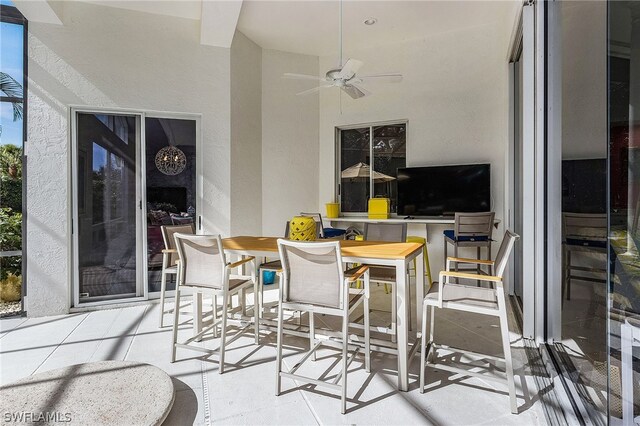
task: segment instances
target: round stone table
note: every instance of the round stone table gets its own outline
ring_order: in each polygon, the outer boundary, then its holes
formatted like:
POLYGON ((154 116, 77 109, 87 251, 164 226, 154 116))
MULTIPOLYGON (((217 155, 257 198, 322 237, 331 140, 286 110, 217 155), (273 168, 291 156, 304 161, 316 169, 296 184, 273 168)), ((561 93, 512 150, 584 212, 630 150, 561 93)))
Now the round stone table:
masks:
POLYGON ((0 387, 0 424, 11 424, 108 425, 159 425, 165 420, 173 405, 175 394, 173 383, 170 376, 159 368, 143 363, 124 361, 104 361, 74 365, 33 375, 0 387))

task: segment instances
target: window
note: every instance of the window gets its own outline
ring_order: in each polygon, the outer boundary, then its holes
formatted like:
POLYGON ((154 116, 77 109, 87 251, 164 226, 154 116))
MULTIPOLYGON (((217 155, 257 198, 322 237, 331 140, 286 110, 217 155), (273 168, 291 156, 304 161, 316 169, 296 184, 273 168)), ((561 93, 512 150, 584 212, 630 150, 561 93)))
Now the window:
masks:
POLYGON ((25 138, 26 96, 26 20, 9 0, 0 0, 0 180, 0 279, 6 292, 2 298, 9 302, 3 309, 3 314, 17 314, 22 310, 21 298, 24 293, 22 286, 23 279, 22 250, 23 221, 22 217, 23 195, 23 175, 22 171, 23 143, 25 138))
POLYGON ((391 199, 391 213, 397 213, 397 170, 406 166, 406 123, 394 123, 392 124, 377 124, 365 126, 339 128, 337 132, 339 157, 338 179, 339 185, 337 189, 342 212, 349 213, 362 213, 368 210, 368 199, 372 197, 382 197, 391 199), (370 172, 373 164, 373 173, 370 172))

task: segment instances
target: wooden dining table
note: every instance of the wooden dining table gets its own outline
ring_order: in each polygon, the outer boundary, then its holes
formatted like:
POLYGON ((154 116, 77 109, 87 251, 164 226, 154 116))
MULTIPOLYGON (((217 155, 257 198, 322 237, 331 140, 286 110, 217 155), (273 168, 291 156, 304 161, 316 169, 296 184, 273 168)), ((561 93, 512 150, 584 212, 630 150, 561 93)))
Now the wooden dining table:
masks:
MULTIPOLYGON (((398 385, 398 389, 402 391, 408 391, 409 377, 408 371, 411 351, 409 347, 410 343, 410 308, 411 304, 407 268, 410 262, 416 261, 416 285, 415 289, 416 301, 416 320, 422 318, 422 303, 425 286, 423 244, 417 243, 402 243, 367 241, 340 240, 342 258, 343 262, 396 267, 396 322, 398 385)), ((278 257, 277 237, 238 236, 223 239, 223 246, 226 254, 241 256, 253 256, 257 259, 278 257)), ((257 274, 260 262, 255 262, 257 274)))
MULTIPOLYGON (((417 243, 396 243, 373 241, 340 240, 342 260, 349 263, 360 263, 370 265, 380 265, 396 267, 396 319, 398 374, 398 389, 404 391, 409 390, 409 361, 410 347, 410 315, 411 303, 407 273, 407 266, 415 260, 416 266, 416 285, 415 289, 416 301, 416 324, 421 324, 422 314, 422 302, 425 288, 423 244, 417 243)), ((253 256, 257 258, 278 257, 278 238, 272 237, 261 237, 242 236, 222 239, 222 244, 226 253, 244 256, 253 256)))

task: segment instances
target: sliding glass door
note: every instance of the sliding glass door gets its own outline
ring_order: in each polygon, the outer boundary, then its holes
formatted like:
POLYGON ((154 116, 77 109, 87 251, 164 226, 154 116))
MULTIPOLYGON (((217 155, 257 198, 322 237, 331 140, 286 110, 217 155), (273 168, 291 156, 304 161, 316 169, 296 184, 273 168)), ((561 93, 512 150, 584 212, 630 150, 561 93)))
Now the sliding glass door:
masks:
MULTIPOLYGON (((108 303, 117 300, 145 299, 159 296, 162 267, 162 251, 165 247, 161 226, 186 225, 197 231, 200 226, 198 211, 201 194, 198 190, 199 162, 196 155, 199 144, 199 116, 180 114, 148 115, 144 112, 102 112, 78 109, 73 111, 73 194, 74 306, 89 303, 108 303)), ((174 277, 170 275, 166 289, 172 291, 175 286, 174 277)))
MULTIPOLYGON (((145 117, 146 213, 147 256, 148 262, 148 285, 150 293, 160 292, 164 242, 161 230, 162 226, 180 225, 196 229, 198 225, 196 212, 199 205, 197 201, 196 171, 197 167, 196 153, 197 143, 197 121, 193 119, 182 119, 163 117, 150 117, 145 117)), ((168 275, 167 290, 175 290, 175 275, 168 275)))
POLYGON ((75 112, 74 172, 74 226, 76 291, 75 304, 88 302, 144 296, 141 275, 144 264, 140 255, 143 243, 140 231, 141 212, 140 159, 141 115, 107 114, 84 112, 75 112))

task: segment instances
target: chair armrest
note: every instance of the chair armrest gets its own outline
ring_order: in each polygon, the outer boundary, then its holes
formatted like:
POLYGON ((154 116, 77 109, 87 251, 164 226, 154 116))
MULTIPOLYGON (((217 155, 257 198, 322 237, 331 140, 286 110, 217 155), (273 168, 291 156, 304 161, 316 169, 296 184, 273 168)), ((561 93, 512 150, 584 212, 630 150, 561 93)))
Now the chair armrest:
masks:
POLYGON ((250 256, 243 259, 233 263, 229 263, 226 265, 229 269, 233 269, 242 265, 250 261, 252 261, 256 258, 254 256, 250 256))
POLYGON ((452 271, 441 271, 439 275, 440 275, 440 280, 445 277, 450 277, 467 279, 484 281, 491 282, 501 283, 504 279, 502 277, 486 275, 468 273, 452 271))
POLYGON ((164 254, 177 253, 177 249, 162 249, 162 253, 164 254))
POLYGON ((349 283, 352 283, 356 281, 369 270, 369 266, 363 264, 360 268, 351 274, 345 277, 345 281, 349 283))
POLYGON ((495 262, 491 260, 472 259, 468 258, 449 257, 448 256, 447 261, 457 263, 467 263, 474 264, 489 265, 493 265, 495 262))

